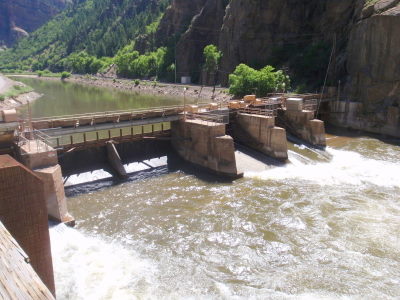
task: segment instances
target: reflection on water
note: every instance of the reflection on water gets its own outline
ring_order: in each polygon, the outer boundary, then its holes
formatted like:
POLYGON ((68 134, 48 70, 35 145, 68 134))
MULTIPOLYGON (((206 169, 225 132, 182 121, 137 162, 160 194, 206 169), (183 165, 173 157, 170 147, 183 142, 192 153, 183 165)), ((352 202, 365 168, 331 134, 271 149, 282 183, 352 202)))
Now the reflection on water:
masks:
POLYGON ((333 145, 325 153, 295 145, 291 146, 290 164, 258 173, 246 173, 244 178, 230 184, 203 180, 183 172, 157 172, 140 180, 76 195, 68 199, 69 209, 78 221, 75 230, 61 225, 52 228, 51 232, 58 299, 312 299, 394 299, 400 296, 400 159, 400 148, 371 138, 349 138, 345 143, 333 145))
MULTIPOLYGON (((32 103, 31 108, 33 118, 40 117, 67 115, 120 110, 137 109, 151 107, 157 107, 175 105, 179 105, 183 103, 183 99, 176 97, 147 95, 113 89, 88 86, 56 80, 46 80, 22 77, 19 77, 15 79, 32 87, 37 92, 44 95, 40 99, 32 103)), ((20 110, 27 114, 27 108, 25 107, 20 110)))

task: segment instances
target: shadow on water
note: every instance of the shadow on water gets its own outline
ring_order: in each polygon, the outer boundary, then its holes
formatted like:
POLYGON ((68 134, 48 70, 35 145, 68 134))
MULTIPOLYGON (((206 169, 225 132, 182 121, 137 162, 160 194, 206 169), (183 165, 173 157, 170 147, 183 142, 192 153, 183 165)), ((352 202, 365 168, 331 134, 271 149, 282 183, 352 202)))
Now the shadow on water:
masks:
POLYGON ((188 175, 192 175, 201 180, 208 183, 222 183, 229 184, 235 180, 233 179, 212 173, 203 167, 192 164, 185 161, 179 156, 175 152, 171 152, 168 156, 168 167, 171 172, 182 172, 188 175))
POLYGON ((155 177, 164 175, 169 173, 168 166, 162 166, 127 174, 129 175, 127 179, 120 179, 115 176, 90 182, 65 187, 65 192, 67 197, 71 197, 76 196, 80 194, 84 194, 97 191, 115 186, 129 182, 140 181, 155 177))
POLYGON ((280 167, 284 166, 287 162, 276 159, 268 156, 249 147, 239 143, 235 143, 235 150, 239 151, 248 156, 266 165, 274 167, 280 167))
POLYGON ((327 124, 326 127, 326 131, 327 135, 338 136, 336 137, 347 138, 362 138, 362 137, 375 139, 380 141, 386 144, 390 144, 396 146, 400 146, 400 138, 398 138, 387 136, 380 134, 376 134, 354 129, 347 128, 343 128, 327 124))

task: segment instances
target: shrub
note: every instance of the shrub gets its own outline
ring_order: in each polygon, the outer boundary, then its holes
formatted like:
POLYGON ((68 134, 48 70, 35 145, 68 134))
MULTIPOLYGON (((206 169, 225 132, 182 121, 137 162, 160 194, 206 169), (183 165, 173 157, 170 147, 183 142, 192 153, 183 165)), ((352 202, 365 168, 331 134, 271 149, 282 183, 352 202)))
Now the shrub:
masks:
POLYGON ((4 101, 5 100, 5 96, 0 94, 0 101, 4 101))
POLYGON ((135 86, 138 86, 140 83, 141 82, 137 79, 135 80, 134 81, 135 86))
POLYGON ((290 81, 289 77, 284 74, 283 71, 277 71, 271 66, 266 66, 260 70, 256 70, 244 64, 239 64, 236 68, 233 74, 229 74, 229 81, 230 85, 229 92, 236 96, 243 96, 247 94, 255 93, 258 97, 262 97, 267 95, 268 93, 280 91, 285 91, 288 87, 289 89, 290 81))
POLYGON ((61 73, 61 78, 62 80, 70 77, 71 75, 71 73, 65 71, 61 73))
POLYGON ((38 71, 37 74, 38 77, 42 77, 44 75, 44 71, 38 71))

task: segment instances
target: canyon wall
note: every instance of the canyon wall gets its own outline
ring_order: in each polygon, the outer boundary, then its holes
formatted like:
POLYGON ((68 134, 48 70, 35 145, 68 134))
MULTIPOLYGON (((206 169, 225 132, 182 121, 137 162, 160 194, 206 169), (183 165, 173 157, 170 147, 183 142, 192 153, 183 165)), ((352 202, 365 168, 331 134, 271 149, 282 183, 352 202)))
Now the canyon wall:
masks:
POLYGON ((63 9, 70 0, 0 0, 0 46, 3 45, 11 46, 20 38, 26 36, 31 32, 35 30, 63 9))
POLYGON ((228 74, 232 72, 238 64, 243 63, 256 67, 272 64, 284 68, 296 78, 303 77, 314 83, 314 88, 319 88, 323 80, 333 44, 336 44, 328 80, 331 85, 337 85, 341 81, 341 99, 362 103, 359 118, 369 118, 370 114, 380 113, 380 119, 384 124, 388 112, 399 106, 400 102, 400 0, 311 0, 307 1, 299 0, 195 0, 188 6, 186 1, 174 0, 161 22, 159 34, 164 37, 173 32, 177 37, 177 76, 190 76, 196 81, 200 80, 203 47, 211 43, 218 45, 223 54, 219 75, 219 82, 224 85, 228 85, 228 74), (325 47, 325 52, 319 51, 325 47))

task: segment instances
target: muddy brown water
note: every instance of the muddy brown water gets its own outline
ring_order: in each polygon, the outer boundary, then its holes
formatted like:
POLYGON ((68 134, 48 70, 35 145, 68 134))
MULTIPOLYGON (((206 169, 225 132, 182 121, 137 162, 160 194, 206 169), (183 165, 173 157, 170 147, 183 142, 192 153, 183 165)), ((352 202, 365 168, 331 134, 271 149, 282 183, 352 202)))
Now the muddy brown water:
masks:
MULTIPOLYGON (((396 142, 390 143, 366 136, 329 135, 326 152, 294 144, 290 145, 290 163, 259 172, 246 172, 244 178, 230 183, 223 182, 178 169, 172 170, 163 165, 136 173, 130 181, 119 184, 105 184, 99 189, 81 189, 74 193, 74 187, 67 188, 71 196, 68 200, 69 209, 78 222, 74 229, 60 225, 51 227, 52 247, 58 299, 399 299, 400 293, 400 148, 396 142)), ((51 88, 52 94, 42 90, 50 98, 60 94, 51 88)), ((93 88, 79 87, 89 93, 93 88)), ((95 91, 100 97, 103 92, 95 91)))

